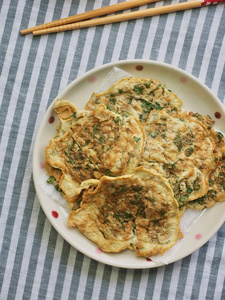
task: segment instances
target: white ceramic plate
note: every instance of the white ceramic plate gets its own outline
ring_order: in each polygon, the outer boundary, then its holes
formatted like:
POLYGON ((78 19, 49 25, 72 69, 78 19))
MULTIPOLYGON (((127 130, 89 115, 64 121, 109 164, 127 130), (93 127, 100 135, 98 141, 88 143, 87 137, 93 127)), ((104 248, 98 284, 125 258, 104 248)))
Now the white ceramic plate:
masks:
MULTIPOLYGON (((117 67, 131 74, 136 77, 156 78, 165 84, 183 100, 183 108, 211 116, 215 121, 215 129, 225 133, 225 110, 222 104, 212 92, 203 84, 193 76, 179 69, 166 64, 153 61, 135 60, 129 60, 107 64, 88 72, 68 85, 56 98, 71 100, 78 108, 83 108, 90 97, 93 91, 97 91, 102 81, 113 67, 117 67)), ((77 229, 71 228, 67 225, 67 213, 65 209, 48 197, 39 184, 45 176, 44 161, 45 163, 45 148, 55 133, 55 128, 57 123, 56 116, 52 109, 53 102, 48 109, 40 125, 36 138, 33 155, 33 173, 35 186, 40 203, 48 219, 61 236, 69 243, 78 250, 84 254, 100 262, 114 266, 134 269, 141 268, 152 268, 162 265, 145 259, 145 258, 136 257, 133 251, 127 250, 117 254, 112 254, 102 253, 96 246, 96 245, 84 237, 77 229), (56 120, 52 123, 48 120, 53 121, 53 116, 56 120)), ((211 238, 218 230, 222 225, 225 220, 225 203, 218 203, 213 207, 204 211, 191 228, 190 232, 186 235, 180 247, 171 262, 176 261, 190 254, 199 248, 211 238)))

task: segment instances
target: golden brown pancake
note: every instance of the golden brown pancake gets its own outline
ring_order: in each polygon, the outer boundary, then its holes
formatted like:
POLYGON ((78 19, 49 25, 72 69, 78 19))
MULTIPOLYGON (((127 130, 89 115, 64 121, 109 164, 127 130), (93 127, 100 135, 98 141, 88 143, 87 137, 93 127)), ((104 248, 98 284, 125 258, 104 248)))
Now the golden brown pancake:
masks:
POLYGON ((167 89, 165 85, 161 84, 158 80, 154 79, 138 78, 130 77, 132 78, 124 78, 118 81, 105 92, 101 93, 94 93, 84 108, 88 110, 93 110, 96 106, 100 104, 104 104, 108 110, 113 111, 119 113, 123 115, 128 115, 132 114, 136 117, 142 122, 146 121, 150 112, 154 109, 159 110, 166 108, 171 111, 179 111, 182 105, 182 101, 171 90, 167 89))
MULTIPOLYGON (((59 186, 65 194, 66 198, 69 202, 73 202, 80 193, 82 189, 96 184, 96 180, 100 179, 104 175, 113 176, 113 177, 131 173, 137 166, 143 151, 145 135, 141 123, 132 116, 127 117, 123 117, 107 110, 104 105, 100 105, 90 112, 77 110, 68 119, 62 119, 56 137, 52 139, 46 149, 46 160, 49 165, 55 169, 61 170, 62 175, 59 181, 59 186)), ((57 109, 60 103, 56 102, 57 109)))
POLYGON ((167 178, 174 192, 176 198, 180 206, 189 201, 194 200, 206 194, 208 190, 208 181, 210 173, 216 167, 214 151, 216 145, 214 139, 210 134, 211 131, 207 129, 205 125, 195 118, 191 116, 186 112, 178 112, 171 114, 164 109, 160 111, 153 110, 150 114, 148 119, 144 126, 146 137, 145 147, 140 164, 146 167, 151 165, 160 172, 163 176, 167 178))
POLYGON ((210 117, 192 112, 181 112, 182 102, 175 94, 155 79, 123 78, 105 92, 101 93, 94 93, 86 105, 84 110, 77 109, 75 105, 66 100, 57 100, 54 105, 54 109, 58 116, 60 123, 55 136, 46 148, 46 168, 49 178, 47 182, 52 183, 69 203, 71 211, 68 221, 69 225, 77 227, 85 236, 95 243, 105 252, 119 252, 127 248, 135 251, 138 256, 150 256, 163 253, 174 245, 182 234, 179 229, 179 222, 180 218, 187 208, 196 209, 209 208, 217 202, 225 201, 225 150, 223 134, 212 129, 214 122, 210 117))
POLYGON ((195 209, 195 210, 199 210, 212 207, 216 202, 224 202, 225 200, 225 148, 223 148, 222 151, 222 155, 221 159, 220 159, 217 167, 211 174, 209 180, 209 189, 208 193, 198 199, 195 200, 187 203, 186 208, 195 209))
POLYGON ((129 248, 135 251, 138 256, 149 256, 163 253, 177 242, 179 230, 179 221, 178 204, 174 197, 171 189, 166 180, 160 175, 140 167, 135 170, 133 174, 114 178, 105 176, 101 178, 98 186, 94 189, 90 189, 84 192, 79 209, 71 212, 68 220, 69 226, 75 226, 88 238, 94 242, 105 252, 119 252, 124 249, 129 248))

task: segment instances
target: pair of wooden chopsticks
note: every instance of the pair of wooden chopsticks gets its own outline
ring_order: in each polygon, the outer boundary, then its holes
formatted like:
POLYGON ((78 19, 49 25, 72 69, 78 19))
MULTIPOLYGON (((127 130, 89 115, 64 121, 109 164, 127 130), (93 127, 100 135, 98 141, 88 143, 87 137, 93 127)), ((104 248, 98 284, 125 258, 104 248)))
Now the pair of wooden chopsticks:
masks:
POLYGON ((130 0, 116 4, 87 12, 65 18, 47 23, 33 27, 27 29, 21 30, 21 34, 33 33, 34 36, 39 35, 70 30, 112 23, 125 21, 152 16, 169 13, 196 8, 206 5, 212 4, 216 4, 220 2, 225 2, 225 0, 192 0, 185 2, 158 7, 151 8, 137 11, 130 12, 109 16, 99 18, 95 18, 100 16, 109 14, 127 9, 159 1, 160 0, 130 0))

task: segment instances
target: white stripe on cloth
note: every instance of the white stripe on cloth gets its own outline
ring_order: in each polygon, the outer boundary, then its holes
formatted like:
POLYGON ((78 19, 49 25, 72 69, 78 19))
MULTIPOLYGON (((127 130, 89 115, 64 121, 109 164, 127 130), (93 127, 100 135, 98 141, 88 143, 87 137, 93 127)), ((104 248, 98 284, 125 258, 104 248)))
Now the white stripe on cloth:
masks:
POLYGON ((85 290, 87 283, 88 270, 90 266, 90 263, 91 259, 86 256, 84 256, 84 258, 81 271, 80 274, 79 283, 77 291, 77 298, 79 299, 83 299, 84 297, 85 290))
MULTIPOLYGON (((223 66, 225 66, 225 54, 224 56, 225 50, 225 34, 223 37, 222 43, 223 47, 220 48, 219 55, 216 66, 214 75, 213 80, 212 86, 210 87, 213 92, 217 95, 218 95, 219 89, 221 84, 224 88, 225 91, 225 77, 223 73, 224 69, 220 67, 223 66)), ((224 94, 224 99, 220 99, 225 105, 225 96, 224 94)), ((213 56, 213 53, 212 54, 213 56)))
POLYGON ((205 260, 206 263, 202 267, 202 279, 200 284, 199 295, 201 299, 206 299, 207 294, 207 290, 206 288, 208 285, 209 281, 210 273, 212 262, 214 255, 215 251, 216 239, 216 235, 214 235, 210 240, 208 243, 208 245, 205 260))
MULTIPOLYGON (((22 17, 25 5, 25 3, 24 1, 20 1, 17 3, 15 15, 15 20, 21 20, 21 23, 15 22, 14 20, 13 24, 9 41, 7 47, 6 51, 7 53, 10 52, 12 44, 17 41, 18 31, 20 28, 19 26, 22 22, 22 17)), ((0 42, 2 42, 2 39, 5 28, 7 26, 6 24, 8 20, 8 14, 15 8, 8 5, 3 5, 0 15, 1 23, 2 21, 0 28, 0 42)))
MULTIPOLYGON (((186 71, 190 73, 192 73, 193 68, 194 66, 195 58, 198 53, 197 53, 199 42, 203 28, 205 17, 206 19, 207 9, 202 9, 204 10, 200 10, 199 15, 197 22, 197 23, 195 26, 195 30, 193 34, 193 37, 192 42, 190 46, 188 58, 186 66, 186 71)), ((191 22, 191 19, 190 20, 191 22)))
POLYGON ((64 298, 64 299, 68 299, 69 297, 70 290, 72 289, 71 282, 72 284, 73 273, 76 272, 75 263, 76 263, 77 255, 77 250, 75 250, 72 246, 70 249, 69 256, 65 271, 65 278, 63 284, 62 290, 62 294, 64 298))
POLYGON ((180 276, 180 272, 182 264, 182 260, 179 260, 173 264, 173 270, 171 278, 171 282, 168 294, 168 299, 175 299, 176 297, 176 293, 178 285, 178 281, 180 276))
MULTIPOLYGON (((204 63, 210 62, 210 59, 213 54, 213 47, 215 43, 216 39, 215 31, 216 33, 218 30, 219 25, 217 20, 222 18, 222 11, 217 5, 215 14, 219 17, 218 18, 214 18, 212 23, 209 26, 209 37, 206 44, 204 54, 202 60, 203 63, 200 70, 199 77, 204 83, 208 70, 208 66, 206 69, 205 65, 203 66, 204 63)), ((214 78, 217 73, 215 71, 214 78)), ((214 86, 214 85, 215 84, 211 85, 214 86)))
MULTIPOLYGON (((198 261, 199 252, 198 250, 193 253, 192 254, 190 260, 190 264, 188 270, 186 281, 186 283, 184 291, 184 297, 188 298, 186 299, 191 299, 191 297, 193 285, 196 279, 195 276, 196 270, 197 272, 198 264, 197 265, 198 261)), ((198 279, 199 281, 199 278, 198 279)))
POLYGON ((128 268, 126 275, 126 277, 123 289, 123 294, 122 299, 124 300, 128 300, 133 295, 130 295, 132 282, 133 281, 134 271, 135 270, 129 269, 128 268))
POLYGON ((99 299, 100 297, 100 293, 101 287, 103 276, 104 268, 104 264, 100 263, 98 263, 96 273, 94 280, 94 282, 92 294, 93 299, 99 299))
POLYGON ((161 296, 160 292, 162 289, 163 278, 165 273, 165 266, 164 266, 157 268, 157 274, 155 283, 153 297, 151 297, 155 300, 161 299, 160 298, 160 294, 161 296))
MULTIPOLYGON (((36 269, 32 272, 34 275, 32 288, 31 292, 30 299, 34 299, 32 300, 38 299, 38 295, 41 284, 42 275, 44 266, 44 263, 47 251, 48 251, 48 242, 50 237, 50 233, 52 228, 50 222, 46 218, 44 225, 43 233, 40 247, 39 254, 37 261, 36 269)), ((25 278, 28 280, 29 280, 29 278, 25 278)))
POLYGON ((143 269, 142 272, 140 280, 140 283, 138 293, 138 299, 144 299, 146 294, 146 292, 148 281, 148 276, 149 270, 143 269))
POLYGON ((41 209, 39 201, 37 197, 35 197, 33 208, 31 214, 29 226, 26 240, 24 242, 25 244, 23 256, 20 272, 21 276, 19 276, 19 278, 16 291, 16 300, 20 300, 23 299, 23 295, 25 286, 28 279, 27 276, 29 266, 31 258, 33 247, 35 235, 35 231, 37 227, 38 217, 39 214, 41 209))
MULTIPOLYGON (((57 276, 59 272, 60 259, 63 248, 63 238, 59 235, 57 235, 57 239, 54 252, 51 268, 48 285, 46 293, 46 298, 49 298, 53 296, 55 288, 56 288, 57 276)), ((43 278, 43 274, 42 272, 42 276, 43 278)))
MULTIPOLYGON (((186 36, 185 32, 186 34, 188 27, 188 26, 190 22, 191 15, 191 11, 186 11, 182 19, 181 25, 179 31, 178 36, 176 40, 176 43, 175 50, 171 64, 177 66, 178 68, 181 57, 181 55, 183 48, 184 43, 186 36)), ((175 24, 174 25, 175 27, 175 24)), ((169 52, 169 49, 168 50, 169 52)))
MULTIPOLYGON (((225 259, 221 259, 220 262, 220 264, 218 270, 218 275, 216 281, 215 289, 216 293, 214 294, 214 298, 215 300, 220 299, 222 299, 222 293, 224 288, 225 272, 225 259)), ((225 257, 225 242, 223 242, 223 247, 221 253, 222 251, 222 257, 225 257)))

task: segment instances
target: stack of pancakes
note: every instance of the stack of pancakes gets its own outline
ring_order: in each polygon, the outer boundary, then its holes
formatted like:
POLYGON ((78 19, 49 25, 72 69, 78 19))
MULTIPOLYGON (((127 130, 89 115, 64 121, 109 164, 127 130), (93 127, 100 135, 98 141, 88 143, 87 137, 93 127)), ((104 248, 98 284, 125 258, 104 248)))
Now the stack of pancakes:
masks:
POLYGON ((57 100, 54 105, 54 109, 58 116, 60 123, 55 136, 46 148, 46 167, 49 177, 48 182, 53 183, 69 203, 71 210, 68 221, 69 225, 75 226, 88 238, 94 242, 105 252, 118 252, 127 248, 134 250, 138 256, 149 256, 163 253, 177 243, 179 234, 179 222, 186 209, 201 209, 211 207, 217 202, 225 201, 225 182, 224 178, 225 162, 224 136, 212 128, 214 121, 208 116, 203 116, 198 113, 182 111, 182 101, 170 90, 155 79, 140 79, 131 77, 122 79, 116 83, 107 91, 99 94, 93 93, 84 110, 77 109, 71 102, 64 100, 57 100))

